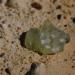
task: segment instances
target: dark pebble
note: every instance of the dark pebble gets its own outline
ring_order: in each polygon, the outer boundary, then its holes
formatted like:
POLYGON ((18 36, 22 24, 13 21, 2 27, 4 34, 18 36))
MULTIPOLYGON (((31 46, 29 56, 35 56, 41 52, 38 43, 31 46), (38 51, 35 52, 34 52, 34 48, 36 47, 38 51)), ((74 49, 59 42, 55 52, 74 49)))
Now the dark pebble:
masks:
POLYGON ((37 2, 33 2, 31 5, 32 7, 38 10, 42 9, 42 6, 38 3, 37 2))
POLYGON ((57 19, 60 20, 61 18, 61 14, 59 14, 58 16, 57 14, 57 19))
POLYGON ((75 18, 72 18, 72 22, 75 23, 75 18))
POLYGON ((6 68, 5 71, 8 75, 11 75, 9 68, 6 68))

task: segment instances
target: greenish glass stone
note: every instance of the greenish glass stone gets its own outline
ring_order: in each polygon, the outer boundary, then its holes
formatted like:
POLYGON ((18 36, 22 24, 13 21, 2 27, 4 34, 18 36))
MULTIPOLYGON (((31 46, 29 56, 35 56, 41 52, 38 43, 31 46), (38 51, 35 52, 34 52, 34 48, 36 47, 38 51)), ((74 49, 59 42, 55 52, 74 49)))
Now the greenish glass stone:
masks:
POLYGON ((48 21, 44 21, 46 22, 41 26, 38 28, 32 28, 28 31, 27 31, 25 39, 25 43, 24 41, 26 48, 28 48, 30 50, 34 51, 40 54, 54 54, 58 52, 60 52, 64 50, 64 45, 70 41, 70 36, 66 33, 64 31, 60 30, 57 28, 52 24, 48 21))

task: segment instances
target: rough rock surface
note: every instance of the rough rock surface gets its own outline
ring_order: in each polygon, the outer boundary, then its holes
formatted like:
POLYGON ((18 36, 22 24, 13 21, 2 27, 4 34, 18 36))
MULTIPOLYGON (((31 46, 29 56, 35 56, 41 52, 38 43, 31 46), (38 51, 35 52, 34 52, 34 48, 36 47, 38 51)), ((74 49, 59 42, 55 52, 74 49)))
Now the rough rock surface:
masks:
POLYGON ((32 62, 39 62, 44 64, 46 69, 46 74, 44 75, 75 75, 75 0, 7 0, 6 4, 4 0, 3 0, 4 2, 1 0, 0 5, 0 75, 25 75, 26 73, 29 69, 32 62), (70 43, 68 43, 65 47, 63 52, 55 54, 56 55, 42 55, 42 56, 34 52, 30 51, 25 48, 22 47, 19 40, 20 35, 24 32, 30 29, 30 28, 37 27, 43 23, 46 19, 49 19, 55 26, 64 31, 70 35, 71 39, 70 43))

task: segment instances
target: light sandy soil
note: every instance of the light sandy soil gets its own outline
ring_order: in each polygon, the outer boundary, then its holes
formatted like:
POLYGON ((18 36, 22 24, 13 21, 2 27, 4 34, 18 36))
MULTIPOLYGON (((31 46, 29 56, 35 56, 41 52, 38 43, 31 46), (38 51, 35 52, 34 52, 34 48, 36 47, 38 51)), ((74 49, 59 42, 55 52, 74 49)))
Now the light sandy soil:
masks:
POLYGON ((39 74, 42 75, 75 75, 75 18, 75 0, 8 0, 11 2, 8 2, 5 4, 0 3, 0 75, 25 75, 25 74, 29 69, 32 62, 36 62, 43 63, 45 67, 44 67, 41 68, 41 72, 44 71, 43 69, 45 68, 45 70, 46 70, 44 74, 39 74), (26 31, 33 27, 38 27, 47 19, 49 19, 55 26, 69 34, 71 39, 69 43, 64 47, 64 51, 56 54, 54 55, 40 55, 34 52, 22 47, 19 39, 21 34, 26 31), (35 2, 40 3, 37 6, 33 5, 34 6, 30 5, 33 3, 35 2), (57 15, 61 15, 61 17, 57 18, 57 15), (8 69, 9 71, 9 72, 7 71, 8 69))

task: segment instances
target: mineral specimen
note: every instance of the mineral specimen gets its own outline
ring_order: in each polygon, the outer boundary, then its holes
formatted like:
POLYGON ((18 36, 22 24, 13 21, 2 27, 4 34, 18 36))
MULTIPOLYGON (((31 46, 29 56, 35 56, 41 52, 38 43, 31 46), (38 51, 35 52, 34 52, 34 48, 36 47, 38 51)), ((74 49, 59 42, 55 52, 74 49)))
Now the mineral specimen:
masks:
POLYGON ((38 28, 32 28, 28 31, 27 32, 25 38, 24 43, 27 49, 28 48, 30 50, 37 52, 40 54, 54 54, 58 52, 63 51, 64 47, 64 45, 70 41, 70 36, 66 33, 64 31, 60 30, 57 28, 52 24, 48 21, 44 21, 46 22, 41 26, 38 28))

